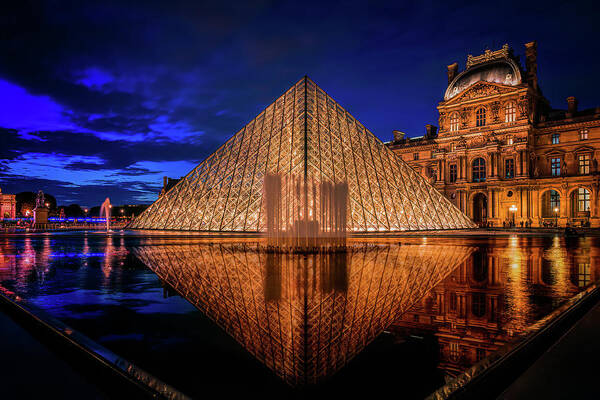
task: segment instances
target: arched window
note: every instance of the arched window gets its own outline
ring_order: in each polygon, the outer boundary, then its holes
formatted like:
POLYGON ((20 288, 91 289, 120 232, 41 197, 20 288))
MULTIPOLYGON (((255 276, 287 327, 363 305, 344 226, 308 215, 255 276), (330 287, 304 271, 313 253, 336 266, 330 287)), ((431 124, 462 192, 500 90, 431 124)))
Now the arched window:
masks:
POLYGON ((552 189, 552 190, 547 191, 542 194, 542 217, 547 218, 557 218, 560 214, 560 195, 557 191, 552 189))
POLYGON ((514 122, 516 119, 516 106, 514 102, 510 102, 506 104, 505 109, 505 122, 509 123, 510 122, 514 122))
POLYGON ((485 126, 486 124, 486 109, 482 107, 476 110, 476 126, 478 127, 485 126))
POLYGON ((582 212, 589 211, 590 209, 590 191, 585 188, 579 188, 577 192, 577 211, 582 212))
POLYGON ((484 182, 486 179, 486 169, 485 160, 482 158, 478 158, 473 161, 472 168, 472 178, 473 182, 484 182))
POLYGON ((450 132, 455 132, 459 130, 459 116, 458 112, 455 112, 451 114, 450 119, 450 132))

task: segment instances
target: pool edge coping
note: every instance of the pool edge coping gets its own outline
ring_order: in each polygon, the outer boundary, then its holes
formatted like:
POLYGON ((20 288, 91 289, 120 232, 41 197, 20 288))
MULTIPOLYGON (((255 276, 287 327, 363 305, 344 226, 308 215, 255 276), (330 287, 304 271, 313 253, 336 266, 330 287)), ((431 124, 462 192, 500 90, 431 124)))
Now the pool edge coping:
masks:
POLYGON ((44 310, 36 306, 24 298, 0 285, 0 302, 8 306, 21 317, 25 317, 29 321, 46 330, 45 334, 53 334, 64 342, 85 355, 99 366, 110 370, 131 384, 137 386, 140 390, 144 390, 152 397, 173 400, 190 400, 191 398, 170 385, 96 342, 80 332, 70 327, 44 310))
POLYGON ((493 396, 495 398, 499 396, 521 375, 537 360, 542 353, 559 339, 565 331, 569 329, 583 317, 600 300, 600 282, 591 285, 587 288, 568 299, 561 305, 549 314, 527 327, 525 331, 493 353, 488 357, 472 366, 427 396, 425 400, 462 399, 481 398, 482 391, 495 392, 493 396), (517 369, 510 370, 511 364, 520 363, 517 369), (486 380, 492 379, 491 383, 486 380))

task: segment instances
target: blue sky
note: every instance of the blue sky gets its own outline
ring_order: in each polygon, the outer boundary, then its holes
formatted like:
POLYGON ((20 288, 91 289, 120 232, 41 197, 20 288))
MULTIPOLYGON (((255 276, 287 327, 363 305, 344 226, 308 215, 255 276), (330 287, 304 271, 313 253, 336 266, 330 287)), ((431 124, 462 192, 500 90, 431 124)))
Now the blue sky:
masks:
POLYGON ((600 105, 599 54, 598 2, 507 2, 497 3, 461 2, 294 2, 272 1, 245 2, 157 1, 124 2, 102 1, 27 1, 10 3, 0 19, 0 188, 6 193, 43 190, 56 196, 60 204, 98 205, 108 195, 115 204, 148 203, 156 199, 164 175, 183 176, 302 76, 308 75, 382 140, 389 140, 395 128, 414 136, 423 134, 425 123, 437 124, 436 107, 446 88, 446 65, 458 61, 462 70, 467 56, 509 43, 519 55, 524 53, 523 43, 537 39, 540 85, 554 107, 564 108, 566 96, 577 95, 581 109, 600 105))

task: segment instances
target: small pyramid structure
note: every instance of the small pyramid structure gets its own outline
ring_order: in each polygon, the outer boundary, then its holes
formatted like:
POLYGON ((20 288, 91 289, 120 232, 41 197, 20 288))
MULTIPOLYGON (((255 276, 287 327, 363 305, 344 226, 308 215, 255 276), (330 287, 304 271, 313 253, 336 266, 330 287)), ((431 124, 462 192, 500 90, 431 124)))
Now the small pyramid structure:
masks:
POLYGON ((472 221, 359 122, 306 76, 289 89, 212 154, 191 171, 178 183, 129 224, 130 229, 145 229, 220 232, 265 232, 266 226, 263 199, 263 180, 268 173, 334 183, 347 182, 348 189, 347 232, 385 232, 411 230, 459 229, 474 227, 472 221))

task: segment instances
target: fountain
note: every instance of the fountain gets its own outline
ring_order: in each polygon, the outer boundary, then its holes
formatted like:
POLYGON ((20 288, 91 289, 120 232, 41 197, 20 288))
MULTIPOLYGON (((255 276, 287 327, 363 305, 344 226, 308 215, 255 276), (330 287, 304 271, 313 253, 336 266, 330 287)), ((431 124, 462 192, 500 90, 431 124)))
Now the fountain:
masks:
POLYGON ((106 231, 109 232, 110 230, 110 210, 112 207, 110 200, 108 196, 102 204, 100 210, 100 216, 101 218, 103 214, 105 214, 106 220, 106 231))
POLYGON ((313 178, 308 179, 295 176, 284 176, 277 174, 266 174, 264 181, 263 196, 264 200, 266 220, 267 246, 273 250, 281 250, 297 252, 310 252, 322 250, 344 250, 346 243, 347 230, 348 186, 346 182, 331 183, 327 181, 319 182, 313 178))

